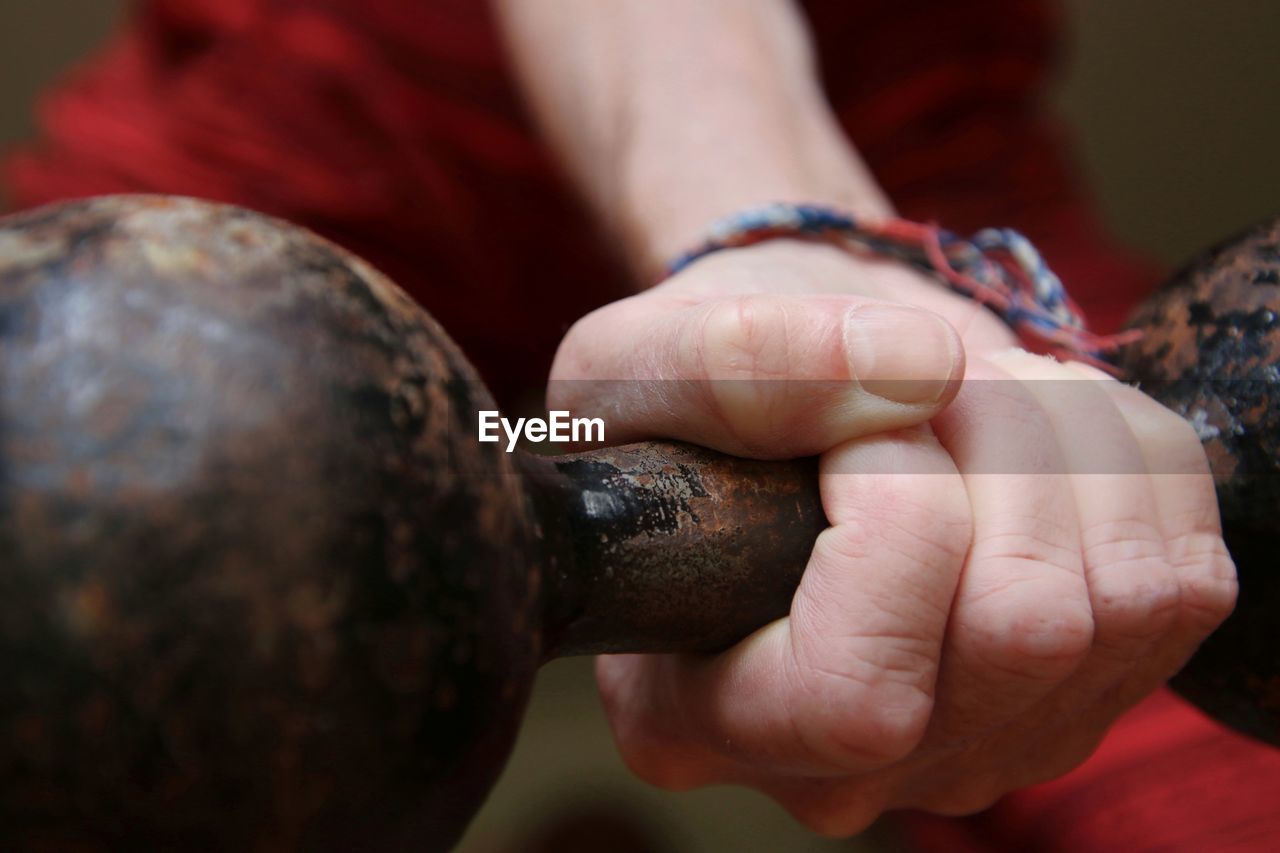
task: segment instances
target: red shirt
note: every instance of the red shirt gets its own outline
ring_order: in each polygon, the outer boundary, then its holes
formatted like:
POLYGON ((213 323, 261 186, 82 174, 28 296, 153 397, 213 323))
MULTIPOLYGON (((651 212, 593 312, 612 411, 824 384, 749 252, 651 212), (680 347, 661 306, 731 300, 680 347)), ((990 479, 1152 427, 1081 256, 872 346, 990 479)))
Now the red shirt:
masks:
MULTIPOLYGON (((67 196, 126 191, 175 192, 239 203, 310 226, 379 266, 427 306, 489 377, 542 381, 555 346, 569 322, 626 291, 627 283, 589 215, 562 180, 522 110, 486 4, 477 0, 146 0, 109 46, 43 100, 43 143, 14 161, 8 177, 18 204, 31 205, 67 196)), ((1046 4, 1029 0, 859 2, 855 0, 812 0, 808 4, 827 88, 840 120, 904 215, 968 232, 989 225, 1017 226, 1038 242, 1102 331, 1118 322, 1127 303, 1150 284, 1149 273, 1104 241, 1087 210, 1056 131, 1040 112, 1040 93, 1054 48, 1054 18, 1046 4)))

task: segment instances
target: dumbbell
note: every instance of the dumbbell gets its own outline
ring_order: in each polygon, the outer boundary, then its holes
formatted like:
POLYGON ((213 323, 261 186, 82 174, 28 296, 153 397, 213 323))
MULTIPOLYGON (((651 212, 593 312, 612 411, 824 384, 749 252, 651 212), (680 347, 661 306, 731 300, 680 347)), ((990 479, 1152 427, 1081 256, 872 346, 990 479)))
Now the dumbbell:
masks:
MULTIPOLYGON (((506 454, 501 444, 477 442, 477 412, 498 409, 461 353, 423 309, 367 264, 305 230, 243 209, 187 199, 123 195, 55 205, 0 220, 0 846, 9 849, 355 850, 446 849, 455 843, 505 764, 539 664, 557 656, 622 652, 716 652, 786 613, 815 537, 825 527, 813 460, 766 462, 738 459, 680 443, 652 442, 561 456, 506 454)), ((1280 648, 1267 603, 1280 600, 1268 550, 1277 502, 1277 405, 1271 398, 1280 352, 1272 306, 1280 305, 1280 221, 1205 255, 1142 307, 1136 322, 1147 334, 1123 353, 1122 371, 1198 427, 1215 465, 1224 520, 1243 583, 1240 608, 1173 683, 1218 718, 1275 743, 1280 741, 1280 648)))

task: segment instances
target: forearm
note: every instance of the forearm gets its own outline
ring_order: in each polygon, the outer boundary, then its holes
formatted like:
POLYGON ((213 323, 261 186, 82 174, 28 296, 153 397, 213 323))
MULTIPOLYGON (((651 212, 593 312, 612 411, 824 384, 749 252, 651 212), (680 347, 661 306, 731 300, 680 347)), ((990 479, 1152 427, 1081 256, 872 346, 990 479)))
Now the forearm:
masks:
POLYGON ((888 214, 890 206, 837 126, 816 78, 807 32, 797 10, 784 0, 500 0, 496 2, 521 82, 545 134, 572 177, 625 250, 640 280, 651 281, 663 262, 698 238, 710 220, 750 205, 780 200, 829 202, 870 214, 888 214))

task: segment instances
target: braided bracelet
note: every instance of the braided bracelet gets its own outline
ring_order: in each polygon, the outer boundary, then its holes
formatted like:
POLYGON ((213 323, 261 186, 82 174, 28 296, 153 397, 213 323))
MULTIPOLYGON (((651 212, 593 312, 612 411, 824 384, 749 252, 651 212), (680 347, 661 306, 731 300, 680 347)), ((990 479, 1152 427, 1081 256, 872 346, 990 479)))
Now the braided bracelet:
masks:
POLYGON ((1004 320, 1029 348, 1115 371, 1104 359, 1105 354, 1140 337, 1139 331, 1104 336, 1088 332, 1082 313, 1029 240, 1010 228, 985 228, 968 239, 939 227, 900 219, 864 220, 843 211, 815 205, 776 203, 736 213, 713 224, 706 241, 677 258, 668 268, 667 278, 706 256, 723 249, 745 246, 780 237, 799 237, 832 241, 882 257, 898 260, 938 277, 954 291, 986 306, 1004 320))

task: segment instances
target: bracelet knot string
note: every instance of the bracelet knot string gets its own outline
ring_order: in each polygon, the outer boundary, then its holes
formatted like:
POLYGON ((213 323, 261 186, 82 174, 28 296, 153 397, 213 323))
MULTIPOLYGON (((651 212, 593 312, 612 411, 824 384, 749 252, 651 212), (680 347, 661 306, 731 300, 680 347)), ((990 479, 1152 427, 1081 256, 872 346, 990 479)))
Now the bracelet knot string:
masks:
POLYGON ((750 245, 775 238, 797 237, 830 241, 883 258, 898 260, 939 278, 954 291, 983 304, 1004 320, 1030 349, 1090 364, 1114 374, 1116 369, 1104 359, 1106 354, 1142 336, 1136 329, 1112 335, 1099 335, 1088 331, 1083 314, 1028 238, 1009 228, 987 228, 968 238, 936 226, 899 219, 864 219, 833 208, 814 205, 776 203, 739 212, 713 223, 705 241, 672 262, 664 278, 674 275, 705 256, 724 249, 750 245))

